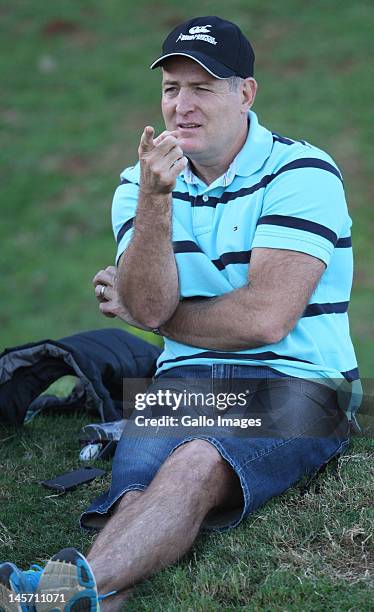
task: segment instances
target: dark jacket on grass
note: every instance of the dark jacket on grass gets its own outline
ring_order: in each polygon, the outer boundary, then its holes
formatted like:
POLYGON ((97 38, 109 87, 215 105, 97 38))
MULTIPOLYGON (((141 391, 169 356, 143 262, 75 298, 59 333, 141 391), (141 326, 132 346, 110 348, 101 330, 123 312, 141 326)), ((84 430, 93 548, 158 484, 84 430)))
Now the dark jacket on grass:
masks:
POLYGON ((155 371, 156 360, 161 351, 157 347, 129 333, 119 329, 109 328, 79 333, 57 340, 44 340, 6 349, 0 356, 0 422, 17 425, 21 425, 24 421, 27 413, 31 414, 45 408, 60 408, 67 409, 84 408, 99 414, 102 421, 112 421, 123 418, 123 378, 151 378, 155 371), (78 377, 78 383, 67 398, 59 398, 49 395, 38 396, 55 381, 65 375, 72 375, 78 377))

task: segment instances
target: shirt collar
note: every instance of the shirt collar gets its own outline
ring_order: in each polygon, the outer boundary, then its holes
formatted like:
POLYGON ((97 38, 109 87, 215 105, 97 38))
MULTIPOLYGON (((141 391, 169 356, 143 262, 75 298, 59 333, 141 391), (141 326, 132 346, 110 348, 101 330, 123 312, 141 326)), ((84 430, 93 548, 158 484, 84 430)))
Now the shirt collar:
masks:
MULTIPOLYGON (((249 111, 249 127, 247 139, 242 148, 234 159, 225 173, 214 182, 214 184, 218 183, 224 187, 228 186, 233 180, 236 175, 241 176, 249 176, 259 170, 270 155, 273 144, 273 138, 271 132, 259 124, 257 116, 253 111, 249 111)), ((186 183, 196 185, 202 182, 193 172, 189 163, 182 174, 186 183)))
POLYGON ((239 152, 234 161, 236 161, 236 174, 240 176, 249 176, 260 170, 271 153, 273 145, 273 137, 271 132, 263 126, 259 124, 257 116, 255 112, 249 110, 249 126, 248 135, 245 144, 239 152))
MULTIPOLYGON (((217 186, 219 185, 225 187, 229 185, 233 180, 235 176, 236 172, 236 158, 235 158, 225 173, 220 177, 214 181, 214 185, 217 186)), ((196 185, 202 182, 193 172, 189 162, 183 173, 184 175, 184 179, 187 184, 196 185)))

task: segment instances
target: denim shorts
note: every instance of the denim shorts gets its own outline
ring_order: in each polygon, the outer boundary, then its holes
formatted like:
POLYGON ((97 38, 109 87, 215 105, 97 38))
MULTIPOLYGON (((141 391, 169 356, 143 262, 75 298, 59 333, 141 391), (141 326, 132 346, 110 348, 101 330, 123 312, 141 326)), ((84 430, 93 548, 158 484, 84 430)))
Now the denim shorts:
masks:
POLYGON ((227 511, 209 513, 202 527, 209 530, 223 531, 237 526, 243 519, 272 497, 280 494, 299 481, 314 474, 333 457, 343 452, 348 445, 349 425, 344 412, 339 408, 335 391, 315 381, 286 376, 269 367, 226 364, 214 364, 210 366, 187 366, 173 368, 155 377, 147 392, 147 397, 153 400, 152 404, 129 419, 115 453, 112 470, 112 481, 109 491, 99 496, 81 516, 81 526, 85 528, 99 528, 114 509, 114 504, 128 491, 146 489, 161 466, 176 448, 193 439, 204 439, 212 444, 237 475, 241 484, 243 502, 242 507, 227 511), (167 389, 179 394, 183 398, 177 409, 161 402, 158 392, 167 389), (210 402, 199 399, 192 405, 181 393, 187 388, 200 398, 209 396, 210 402), (168 416, 179 420, 178 426, 164 426, 168 416), (216 401, 217 397, 227 399, 221 405, 216 401), (144 426, 147 418, 150 425, 144 426))

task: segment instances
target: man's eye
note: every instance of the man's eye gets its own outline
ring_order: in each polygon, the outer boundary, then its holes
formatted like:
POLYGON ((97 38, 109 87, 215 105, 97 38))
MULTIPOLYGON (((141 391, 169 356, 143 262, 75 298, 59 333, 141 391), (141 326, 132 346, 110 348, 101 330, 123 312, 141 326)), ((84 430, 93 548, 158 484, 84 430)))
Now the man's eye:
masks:
POLYGON ((168 87, 164 89, 164 93, 170 94, 176 92, 177 87, 168 87))
POLYGON ((210 91, 208 88, 200 86, 199 85, 196 89, 199 91, 207 92, 210 91))

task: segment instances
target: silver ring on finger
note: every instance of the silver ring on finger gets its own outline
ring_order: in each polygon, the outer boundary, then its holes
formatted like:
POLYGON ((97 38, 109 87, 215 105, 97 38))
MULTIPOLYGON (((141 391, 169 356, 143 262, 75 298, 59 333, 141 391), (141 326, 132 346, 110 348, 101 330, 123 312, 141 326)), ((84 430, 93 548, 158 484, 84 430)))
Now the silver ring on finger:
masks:
POLYGON ((100 292, 99 295, 100 298, 105 299, 105 294, 106 286, 101 286, 100 292))

